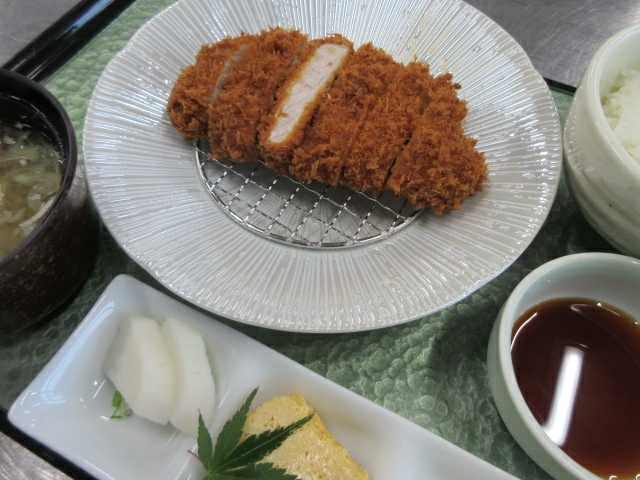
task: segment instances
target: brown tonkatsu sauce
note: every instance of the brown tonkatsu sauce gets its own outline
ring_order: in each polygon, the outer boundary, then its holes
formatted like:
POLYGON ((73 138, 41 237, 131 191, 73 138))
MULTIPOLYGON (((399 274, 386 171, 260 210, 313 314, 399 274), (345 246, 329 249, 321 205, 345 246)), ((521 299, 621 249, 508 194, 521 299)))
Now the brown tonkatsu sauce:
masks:
POLYGON ((525 312, 516 322, 513 329, 512 355, 515 373, 519 387, 530 410, 552 440, 577 462, 594 473, 605 478, 634 479, 640 474, 640 324, 630 316, 611 306, 585 299, 563 298, 547 301, 525 312))

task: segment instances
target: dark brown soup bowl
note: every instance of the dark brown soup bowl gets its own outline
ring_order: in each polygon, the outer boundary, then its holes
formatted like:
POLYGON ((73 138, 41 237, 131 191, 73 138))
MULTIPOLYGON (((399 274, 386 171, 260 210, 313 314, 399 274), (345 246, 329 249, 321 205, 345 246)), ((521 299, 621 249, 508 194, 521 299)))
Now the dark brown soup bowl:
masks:
POLYGON ((71 298, 88 274, 96 258, 99 227, 98 221, 90 203, 84 172, 77 162, 77 148, 75 132, 67 113, 57 99, 41 85, 23 76, 7 70, 0 70, 0 116, 21 121, 43 132, 58 144, 64 159, 61 186, 51 207, 41 223, 11 252, 0 259, 0 334, 14 332, 44 320, 71 298))

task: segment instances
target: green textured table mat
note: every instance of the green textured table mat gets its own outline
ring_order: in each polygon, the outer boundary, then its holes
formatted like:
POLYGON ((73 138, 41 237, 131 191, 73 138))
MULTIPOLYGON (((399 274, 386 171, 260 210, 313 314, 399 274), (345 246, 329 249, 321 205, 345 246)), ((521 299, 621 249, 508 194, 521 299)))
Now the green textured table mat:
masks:
MULTIPOLYGON (((519 281, 534 268, 556 257, 586 251, 613 251, 612 247, 591 228, 578 209, 562 181, 555 202, 546 223, 530 246, 513 265, 491 282, 460 302, 434 315, 399 326, 368 332, 322 335, 279 332, 223 321, 316 372, 404 417, 523 480, 549 479, 548 475, 538 468, 518 446, 500 419, 491 395, 486 372, 486 350, 490 331, 499 308, 519 281)), ((163 287, 126 256, 104 228, 100 239, 98 260, 89 277, 73 300, 49 321, 16 334, 0 337, 0 407, 6 409, 56 352, 87 313, 104 289, 117 274, 126 273, 164 291, 163 287)), ((83 123, 90 96, 105 66, 147 20, 173 2, 169 0, 139 0, 47 82, 47 86, 66 107, 77 131, 81 146, 83 123)), ((563 123, 571 100, 568 94, 553 91, 553 95, 563 123)))

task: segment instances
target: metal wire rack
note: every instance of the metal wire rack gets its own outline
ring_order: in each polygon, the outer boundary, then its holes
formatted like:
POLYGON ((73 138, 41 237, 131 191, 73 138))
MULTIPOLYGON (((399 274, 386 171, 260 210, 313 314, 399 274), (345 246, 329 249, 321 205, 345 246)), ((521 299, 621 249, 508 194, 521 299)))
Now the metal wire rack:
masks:
POLYGON ((209 156, 207 143, 196 142, 195 151, 201 179, 217 205, 234 220, 250 230, 272 240, 309 248, 330 248, 355 246, 385 238, 411 222, 420 213, 407 200, 395 198, 388 191, 377 198, 340 186, 335 187, 327 184, 316 182, 305 184, 288 177, 280 176, 261 162, 235 162, 229 159, 220 159, 209 156))

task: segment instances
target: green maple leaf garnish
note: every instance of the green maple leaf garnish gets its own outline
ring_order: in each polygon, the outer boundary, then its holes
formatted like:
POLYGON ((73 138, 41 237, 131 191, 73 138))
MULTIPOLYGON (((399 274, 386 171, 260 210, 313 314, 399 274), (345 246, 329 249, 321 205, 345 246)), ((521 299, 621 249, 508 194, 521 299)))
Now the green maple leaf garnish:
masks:
POLYGON ((201 416, 198 421, 198 457, 208 473, 204 480, 262 479, 267 480, 298 480, 295 475, 287 474, 285 469, 278 468, 270 463, 257 463, 277 448, 295 431, 310 420, 313 415, 308 416, 285 427, 265 431, 255 435, 251 435, 240 441, 250 406, 259 389, 255 388, 237 412, 226 422, 221 431, 214 446, 211 436, 201 416))

